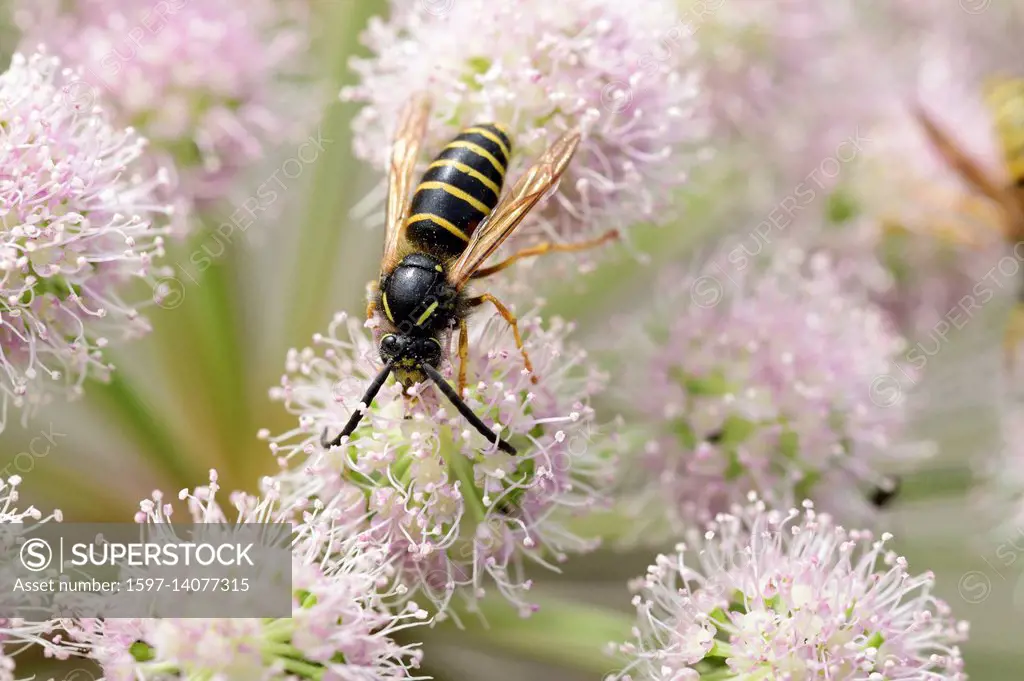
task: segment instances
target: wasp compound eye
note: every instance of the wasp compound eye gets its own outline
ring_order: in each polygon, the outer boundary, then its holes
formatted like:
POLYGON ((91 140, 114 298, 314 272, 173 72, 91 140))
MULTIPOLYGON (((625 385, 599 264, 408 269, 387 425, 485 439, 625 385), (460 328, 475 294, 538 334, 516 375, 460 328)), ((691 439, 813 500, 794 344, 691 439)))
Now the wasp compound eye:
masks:
POLYGON ((441 362, 442 349, 440 344, 435 338, 429 338, 422 341, 420 350, 424 361, 436 367, 441 362))
POLYGON ((393 355, 398 352, 400 344, 397 338, 394 334, 388 334, 381 339, 380 346, 381 351, 389 355, 393 355))

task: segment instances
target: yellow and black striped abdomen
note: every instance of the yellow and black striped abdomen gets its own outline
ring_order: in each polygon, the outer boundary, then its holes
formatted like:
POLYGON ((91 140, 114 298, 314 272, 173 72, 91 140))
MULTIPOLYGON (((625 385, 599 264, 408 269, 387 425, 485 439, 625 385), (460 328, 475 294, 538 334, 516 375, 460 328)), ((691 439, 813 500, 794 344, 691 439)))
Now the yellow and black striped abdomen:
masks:
POLYGON ((429 166, 414 194, 406 224, 406 239, 416 247, 441 259, 456 257, 465 249, 470 236, 478 225, 493 209, 498 201, 511 153, 511 141, 499 124, 486 123, 467 128, 445 147, 434 162, 429 166))
POLYGON ((996 134, 1011 178, 1011 182, 1019 187, 1024 187, 1024 79, 997 79, 989 82, 987 87, 986 100, 993 114, 996 134))

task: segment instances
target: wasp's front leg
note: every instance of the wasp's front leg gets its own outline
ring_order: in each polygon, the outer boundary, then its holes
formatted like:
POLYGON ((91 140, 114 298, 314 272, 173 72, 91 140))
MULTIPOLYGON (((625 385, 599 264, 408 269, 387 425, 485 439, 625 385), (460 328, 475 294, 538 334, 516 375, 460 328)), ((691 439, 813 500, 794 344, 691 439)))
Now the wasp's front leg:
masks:
POLYGON ((372 280, 366 284, 367 298, 366 317, 367 321, 371 320, 374 316, 376 312, 376 302, 379 290, 379 285, 377 281, 372 280))

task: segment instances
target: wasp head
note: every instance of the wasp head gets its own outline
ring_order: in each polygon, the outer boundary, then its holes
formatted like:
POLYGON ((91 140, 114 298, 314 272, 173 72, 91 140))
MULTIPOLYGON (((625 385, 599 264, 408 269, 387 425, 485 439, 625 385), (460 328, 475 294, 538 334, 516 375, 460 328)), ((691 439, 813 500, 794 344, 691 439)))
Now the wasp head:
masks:
POLYGON ((422 369, 422 365, 427 364, 436 369, 440 364, 442 352, 441 343, 435 337, 388 333, 381 338, 378 349, 381 359, 386 363, 393 363, 393 369, 398 380, 405 388, 427 381, 427 376, 422 369))

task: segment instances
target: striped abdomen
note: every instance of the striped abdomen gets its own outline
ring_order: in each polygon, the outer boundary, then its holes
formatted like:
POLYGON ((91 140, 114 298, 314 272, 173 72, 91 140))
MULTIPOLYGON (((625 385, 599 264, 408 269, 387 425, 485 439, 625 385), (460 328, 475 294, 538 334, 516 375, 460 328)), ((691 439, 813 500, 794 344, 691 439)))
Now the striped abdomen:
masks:
POLYGON ((1018 186, 1024 187, 1024 80, 995 80, 989 84, 986 94, 986 100, 994 116, 996 132, 1012 182, 1018 186))
POLYGON ((503 127, 497 124, 487 123, 467 128, 445 147, 434 162, 429 166, 414 194, 406 224, 406 238, 418 248, 443 260, 458 256, 464 250, 473 231, 497 204, 511 152, 511 142, 503 127))

